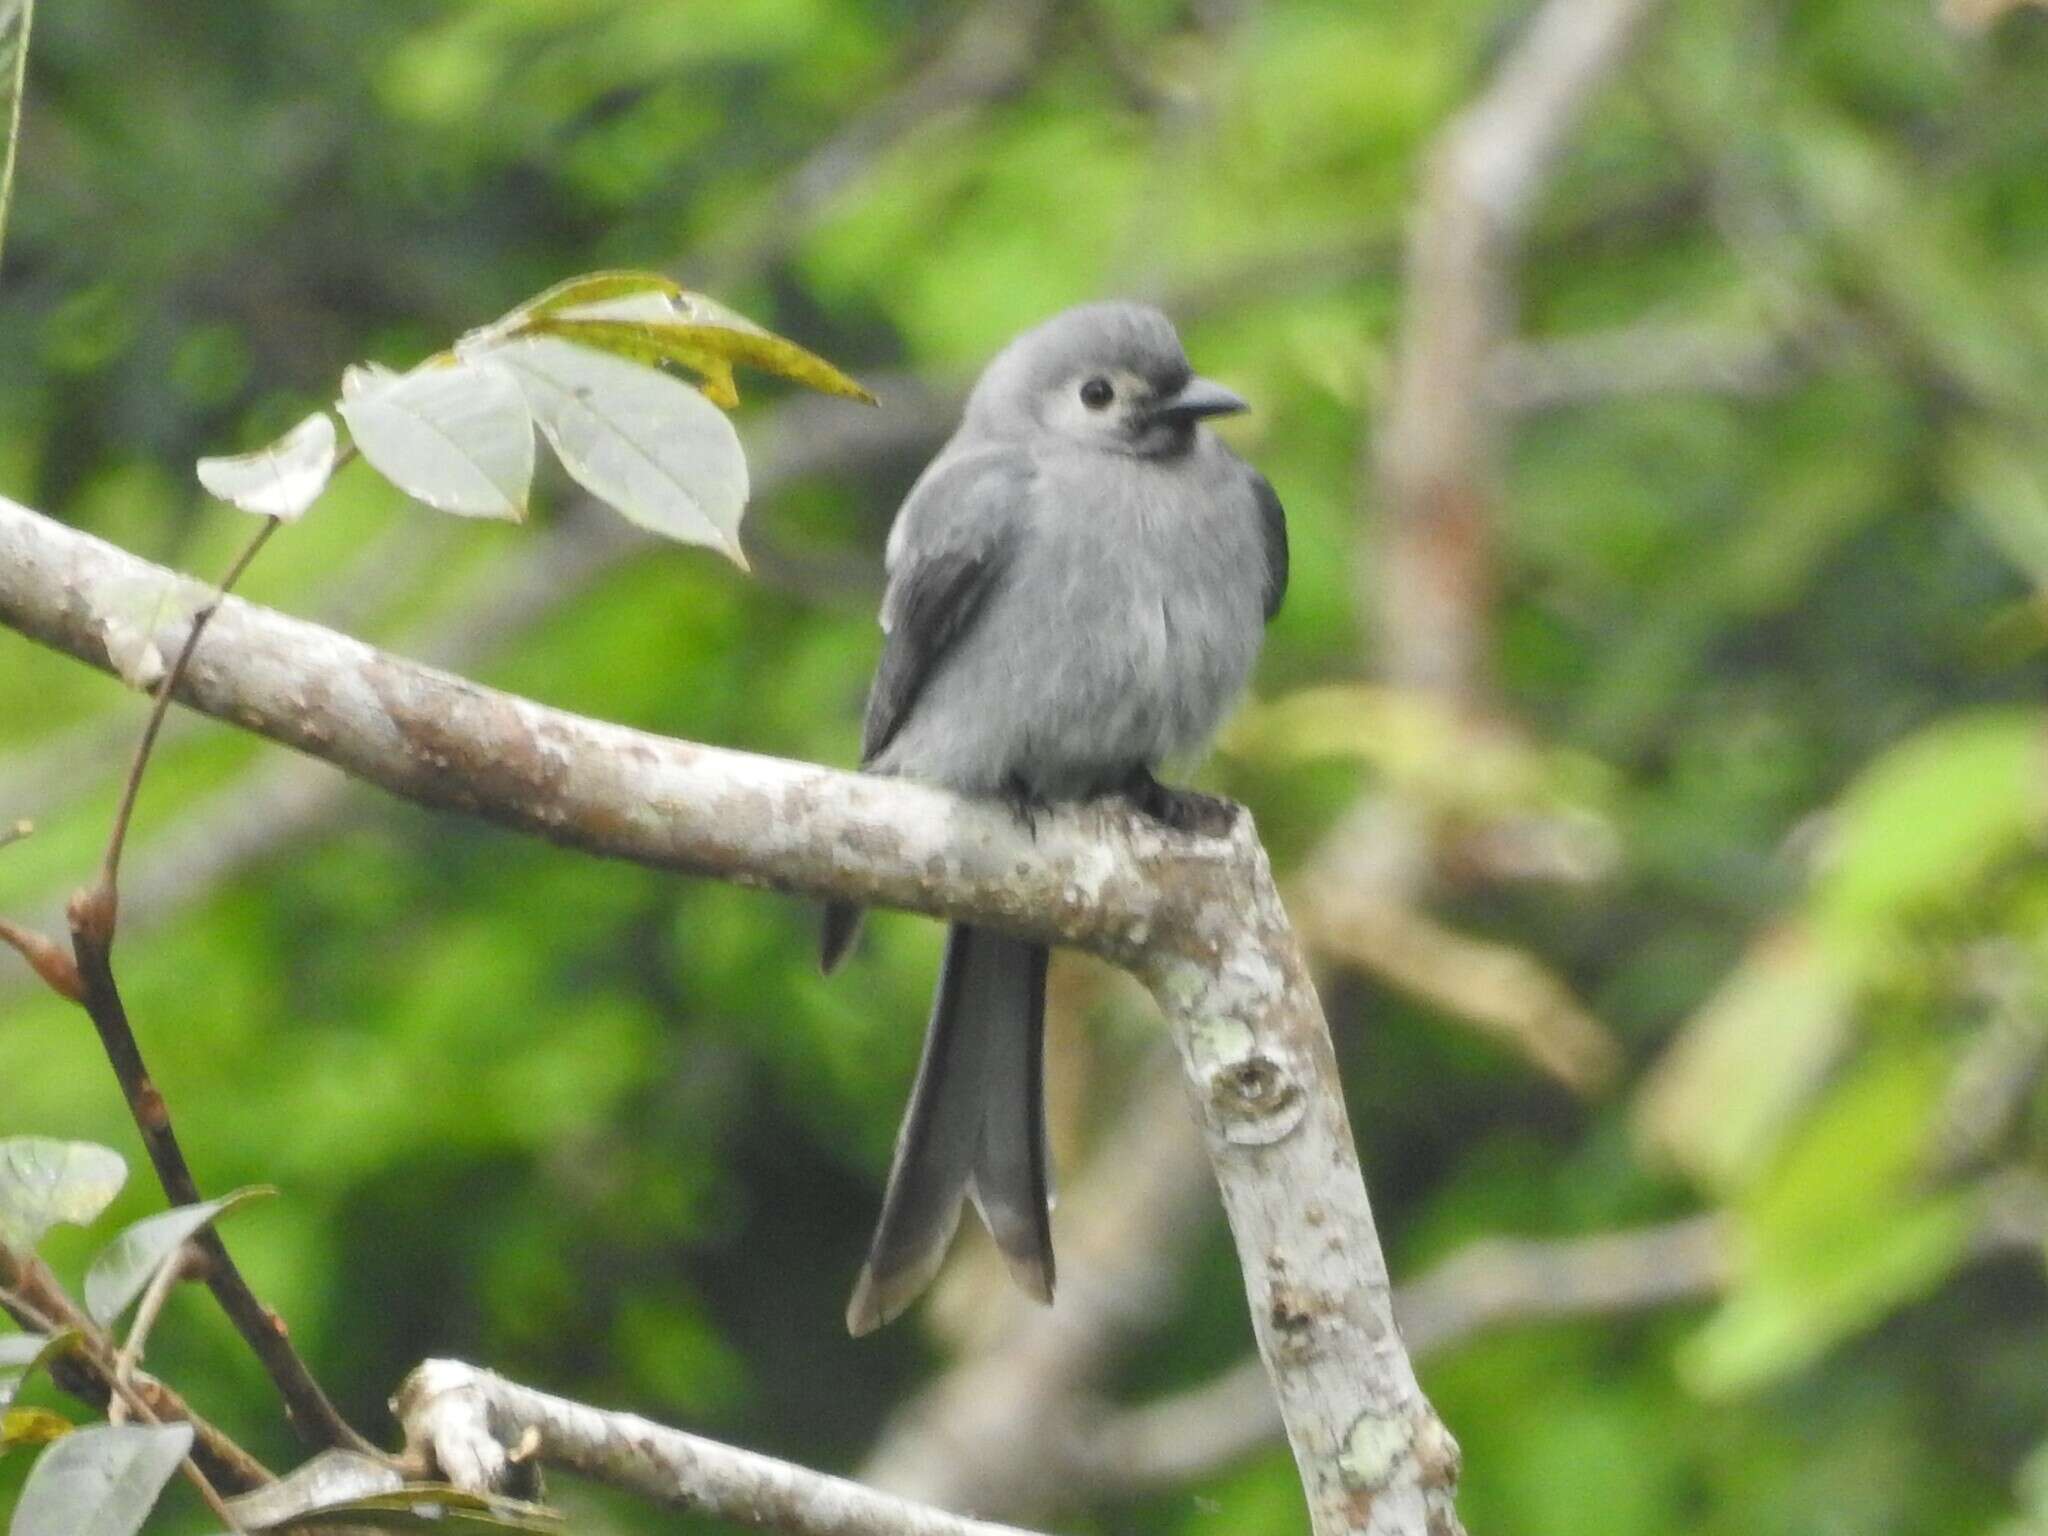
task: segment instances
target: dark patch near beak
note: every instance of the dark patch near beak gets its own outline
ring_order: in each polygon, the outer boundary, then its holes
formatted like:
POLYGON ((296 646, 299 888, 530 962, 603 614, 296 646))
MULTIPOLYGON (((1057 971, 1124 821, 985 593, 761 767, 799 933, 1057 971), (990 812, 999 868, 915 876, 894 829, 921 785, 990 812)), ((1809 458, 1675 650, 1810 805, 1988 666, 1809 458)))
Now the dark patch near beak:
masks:
POLYGON ((1154 405, 1151 414, 1156 418, 1176 423, 1191 423, 1206 418, 1237 414, 1248 411, 1251 407, 1241 396, 1215 382, 1195 376, 1172 396, 1154 405))

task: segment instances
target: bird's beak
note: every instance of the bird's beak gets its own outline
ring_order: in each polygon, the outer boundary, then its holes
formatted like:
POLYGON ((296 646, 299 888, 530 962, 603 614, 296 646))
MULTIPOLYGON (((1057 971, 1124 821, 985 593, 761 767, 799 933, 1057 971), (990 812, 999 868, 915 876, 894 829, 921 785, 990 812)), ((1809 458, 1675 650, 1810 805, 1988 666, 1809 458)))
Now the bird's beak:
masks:
POLYGON ((1152 413, 1159 418, 1179 423, 1191 423, 1205 418, 1243 413, 1250 409, 1248 402, 1232 391, 1208 379, 1195 377, 1173 396, 1160 402, 1152 413))

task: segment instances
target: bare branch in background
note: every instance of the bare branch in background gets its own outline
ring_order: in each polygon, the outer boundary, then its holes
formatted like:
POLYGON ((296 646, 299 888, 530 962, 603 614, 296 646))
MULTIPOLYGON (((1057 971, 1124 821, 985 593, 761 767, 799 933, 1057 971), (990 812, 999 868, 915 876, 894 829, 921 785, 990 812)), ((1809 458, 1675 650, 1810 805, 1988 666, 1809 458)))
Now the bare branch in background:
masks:
POLYGON ((1582 1096, 1601 1092, 1612 1084, 1621 1067, 1620 1047, 1608 1029, 1582 1005, 1564 981, 1526 951, 1458 933, 1412 904, 1381 899, 1356 885, 1322 876, 1302 880, 1295 887, 1305 941, 1320 954, 1367 972, 1513 1048, 1559 1082, 1582 1096))
MULTIPOLYGON (((1728 1272, 1727 1231, 1722 1218, 1704 1215, 1645 1229, 1563 1240, 1490 1239, 1472 1244, 1419 1280, 1398 1290, 1394 1307, 1409 1348, 1417 1357, 1456 1345, 1491 1327, 1587 1315, 1614 1315, 1712 1296, 1725 1284, 1728 1272)), ((1201 1388, 1139 1408, 1103 1414, 1074 1437, 1086 1461, 1074 1471, 1105 1490, 1129 1492, 1184 1484, 1277 1443, 1281 1429, 1256 1361, 1249 1361, 1201 1388)))
POLYGON ((1723 326, 1644 323, 1578 335, 1505 341, 1496 347, 1487 365, 1484 396, 1491 407, 1509 415, 1524 415, 1655 393, 1692 392, 1742 396, 1771 394, 1788 386, 1798 371, 1798 349, 1793 338, 1771 332, 1723 326))
POLYGON ((749 1527, 787 1532, 794 1536, 1026 1536, 1014 1528, 957 1516, 802 1467, 670 1428, 630 1414, 609 1412, 538 1392, 461 1362, 430 1359, 411 1374, 393 1399, 415 1471, 475 1492, 501 1491, 524 1458, 514 1454, 526 1444, 540 1460, 643 1498, 749 1527))
POLYGON ((1513 274, 1518 245, 1571 133, 1600 84, 1615 70, 1657 0, 1545 0, 1480 96, 1445 127, 1429 152, 1422 200, 1410 235, 1407 296, 1390 403, 1378 440, 1379 481, 1389 526, 1372 603, 1382 614, 1384 672, 1399 685, 1432 688, 1454 699, 1472 700, 1483 688, 1486 615, 1491 603, 1491 538, 1497 498, 1498 421, 1490 407, 1487 372, 1514 325, 1513 274))
MULTIPOLYGON (((1031 836, 1003 809, 916 786, 657 737, 568 714, 396 659, 342 636, 231 599, 220 608, 182 686, 182 700, 204 712, 326 760, 423 805, 464 811, 592 853, 818 897, 901 907, 1094 951, 1143 979, 1171 1024, 1239 1251, 1256 1335, 1279 1399, 1317 1532, 1453 1532, 1457 1449, 1421 1393, 1392 1323, 1387 1282, 1323 1014, 1248 816, 1225 838, 1181 838, 1110 807, 1048 815, 1031 836)), ((117 592, 166 574, 102 542, 0 499, 0 623, 95 666, 107 666, 102 623, 117 592)))

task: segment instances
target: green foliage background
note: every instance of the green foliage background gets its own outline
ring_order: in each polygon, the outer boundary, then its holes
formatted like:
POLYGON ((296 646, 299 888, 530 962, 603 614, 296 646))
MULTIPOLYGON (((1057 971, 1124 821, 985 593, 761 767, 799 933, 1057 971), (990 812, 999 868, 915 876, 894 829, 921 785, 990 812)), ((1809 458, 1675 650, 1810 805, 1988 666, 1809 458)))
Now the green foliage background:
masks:
MULTIPOLYGON (((1593 802, 1619 853, 1603 879, 1571 886, 1435 881, 1436 916, 1542 958, 1619 1038, 1623 1081, 1590 1104, 1370 975, 1326 974, 1363 1153, 1397 1275, 1493 1234, 1573 1235, 1725 1207, 1747 1256, 1728 1300, 1615 1320, 1509 1327, 1428 1360, 1423 1378, 1465 1449, 1467 1521, 1500 1535, 2040 1530, 2048 1520, 2048 1303, 2039 1253, 1972 1254, 1987 1191, 2039 1190, 2044 1150, 2037 1044, 2048 1029, 2048 735, 2048 12, 2024 7, 1978 32, 1947 25, 1923 0, 1706 1, 1667 9, 1574 143, 1523 265, 1522 326, 1533 340, 1669 325, 1787 338, 1763 388, 1609 393, 1522 419, 1508 437, 1492 656, 1504 715, 1575 764, 1556 793, 1593 802), (1963 1099, 1964 1156, 1942 1157, 1971 1063, 2017 1039, 2010 1114, 1963 1099)), ((594 266, 661 266, 877 381, 885 411, 915 408, 907 375, 952 388, 1012 331, 1068 301, 1140 289, 1168 296, 1198 364, 1258 403, 1234 437, 1278 485, 1292 515, 1296 575, 1256 689, 1262 698, 1375 673, 1385 509, 1363 469, 1401 318, 1400 244, 1431 134, 1479 87, 1525 12, 1518 3, 1267 0, 1232 20, 1166 0, 1063 5, 1018 88, 930 119, 812 209, 787 200, 788 177, 929 60, 961 12, 911 1, 67 0, 42 6, 0 311, 0 492, 192 572, 217 572, 247 525, 197 492, 190 461, 258 442, 330 397, 346 362, 408 363, 552 280, 594 266)), ((850 981, 814 977, 811 915, 779 899, 597 862, 351 791, 343 820, 183 897, 177 919, 124 943, 131 1009, 204 1183, 281 1187, 228 1235, 358 1423, 431 1352, 839 1469, 945 1353, 918 1319, 856 1344, 839 1323, 915 1055, 936 949, 931 924, 884 919, 850 981)), ((658 549, 614 565, 490 647, 475 673, 553 704, 687 737, 845 764, 869 667, 881 538, 921 446, 777 488, 750 515, 757 582, 701 551, 658 549)), ((402 648, 491 590, 543 531, 439 523, 357 468, 251 574, 247 594, 402 648)), ((0 633, 0 819, 35 816, 38 836, 0 854, 0 911, 40 915, 91 865, 141 703, 110 681, 0 633)), ((140 1155, 84 1020, 0 977, 0 1130, 94 1139, 140 1155)), ((1401 751, 1382 739, 1305 765, 1251 729, 1210 777, 1251 804, 1283 864, 1299 859, 1401 751)), ((184 720, 148 783, 131 871, 182 868, 181 827, 221 840, 269 748, 184 720)), ((1291 1467, 1280 1449, 1187 1491, 1065 1510, 1059 1529, 1200 1535, 1300 1528, 1291 1467)), ((263 1381, 203 1295, 178 1297, 149 1363, 271 1458, 291 1453, 263 1381)), ((1133 1396, 1200 1381, 1250 1346, 1220 1216, 1184 1295, 1129 1369, 1133 1396)), ((1113 1119, 1150 1022, 1108 1004, 1077 1053, 1087 1140, 1113 1119)), ((577 1494, 587 1530, 669 1530, 675 1519, 577 1494)), ((138 1177, 118 1213, 156 1208, 138 1177)))

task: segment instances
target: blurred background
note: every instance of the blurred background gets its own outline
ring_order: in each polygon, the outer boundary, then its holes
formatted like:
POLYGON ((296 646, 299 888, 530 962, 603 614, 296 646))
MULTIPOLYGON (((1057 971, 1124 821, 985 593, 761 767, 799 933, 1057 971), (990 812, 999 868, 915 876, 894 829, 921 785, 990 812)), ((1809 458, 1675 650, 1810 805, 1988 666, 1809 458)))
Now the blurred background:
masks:
MULTIPOLYGON (((248 525, 198 493, 192 459, 255 445, 331 397, 346 363, 408 364, 557 278, 599 266, 660 266, 861 373, 882 409, 749 389, 752 581, 706 552, 646 544, 553 480, 526 529, 439 521, 358 466, 254 568, 247 595, 559 706, 686 737, 840 764, 854 760, 885 526, 979 363, 1020 326, 1090 296, 1153 296, 1180 320, 1196 364, 1257 403, 1227 435, 1271 476, 1291 514, 1295 576, 1249 703, 1201 780, 1253 807, 1315 957, 1420 1375, 1464 1448, 1466 1520, 1493 1536, 2048 1531, 2048 865, 2048 10, 1993 0, 1416 0, 663 3, 659 0, 67 0, 40 8, 0 315, 0 492, 192 573, 218 574, 248 525)), ((277 1184, 227 1235, 349 1415, 382 1439, 385 1395, 431 1352, 978 1511, 1072 1532, 1257 1533, 1301 1530, 1300 1492, 1264 1400, 1227 1233, 1154 1016, 1113 973, 1062 962, 1052 1023, 1063 1296, 1050 1313, 1018 1302, 971 1238, 929 1303, 872 1341, 841 1325, 914 1062, 937 955, 936 924, 884 916, 836 985, 815 976, 813 914, 780 898, 603 863, 385 799, 223 727, 182 718, 151 773, 127 867, 123 967, 138 1030, 206 1188, 277 1184)), ((0 856, 0 911, 45 921, 94 860, 143 704, 111 681, 0 632, 0 814, 40 828, 0 856)), ((0 1128, 139 1147, 91 1031, 0 964, 0 1128)), ((174 1297, 149 1364, 267 1458, 294 1454, 266 1384, 203 1292, 174 1297)), ((673 1530, 676 1518, 562 1485, 582 1532, 673 1530)), ((73 1277, 96 1239, 69 1232, 49 1247, 73 1277)), ((139 1174, 116 1215, 159 1206, 139 1174)), ((202 1526, 181 1489, 162 1528, 202 1526)))

